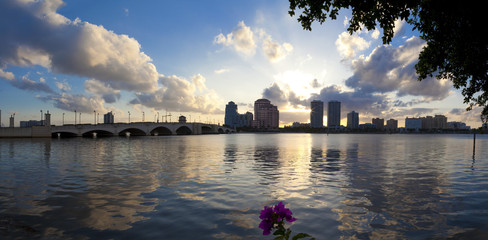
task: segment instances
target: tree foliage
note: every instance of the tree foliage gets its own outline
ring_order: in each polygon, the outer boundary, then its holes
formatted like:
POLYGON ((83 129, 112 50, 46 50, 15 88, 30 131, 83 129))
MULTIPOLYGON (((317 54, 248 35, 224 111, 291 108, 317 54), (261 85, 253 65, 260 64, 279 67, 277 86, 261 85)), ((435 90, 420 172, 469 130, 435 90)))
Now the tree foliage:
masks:
POLYGON ((298 20, 304 29, 310 30, 313 22, 323 23, 329 18, 335 21, 341 9, 352 9, 352 17, 347 30, 351 34, 363 27, 369 30, 373 30, 379 26, 383 31, 382 41, 386 44, 390 43, 394 35, 395 19, 404 20, 420 32, 420 37, 427 42, 420 54, 418 62, 415 67, 417 72, 419 81, 434 76, 438 79, 448 79, 452 81, 455 88, 462 89, 465 103, 469 105, 467 110, 471 110, 476 104, 483 108, 481 115, 483 122, 488 121, 488 43, 486 21, 484 15, 486 11, 484 7, 483 1, 460 1, 422 0, 290 0, 290 16, 298 15, 298 20))

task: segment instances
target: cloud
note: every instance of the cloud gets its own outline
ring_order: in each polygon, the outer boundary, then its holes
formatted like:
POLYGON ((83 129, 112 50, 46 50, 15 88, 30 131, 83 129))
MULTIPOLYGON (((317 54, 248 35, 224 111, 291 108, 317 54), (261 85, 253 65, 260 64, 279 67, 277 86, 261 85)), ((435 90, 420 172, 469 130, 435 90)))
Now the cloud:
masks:
POLYGON ((395 19, 394 26, 395 26, 393 30, 394 34, 394 37, 403 35, 405 32, 405 27, 406 23, 405 20, 403 20, 397 19, 396 21, 395 19))
POLYGON ((71 74, 92 78, 108 83, 112 88, 133 91, 151 91, 157 88, 158 73, 155 67, 151 62, 151 58, 141 51, 141 46, 136 40, 126 35, 120 35, 106 29, 102 26, 94 25, 77 19, 72 21, 56 12, 65 3, 61 0, 41 1, 22 1, 0 1, 0 22, 2 30, 0 37, 0 69, 4 69, 9 66, 27 66, 38 65, 43 66, 56 73, 71 74), (10 24, 15 22, 22 22, 22 24, 10 24))
POLYGON ((368 57, 361 57, 352 61, 353 75, 349 78, 345 82, 348 87, 362 91, 372 93, 384 93, 396 91, 398 96, 419 96, 423 97, 427 100, 441 100, 447 97, 452 86, 450 82, 446 80, 437 80, 434 78, 429 78, 418 82, 417 75, 414 66, 418 60, 418 55, 425 43, 420 39, 416 37, 412 37, 405 42, 405 44, 397 48, 390 46, 384 45, 376 47, 368 57))
POLYGON ((234 48, 234 50, 247 56, 253 56, 256 52, 257 47, 260 44, 264 54, 270 62, 276 62, 285 58, 293 50, 293 46, 289 43, 285 42, 281 44, 277 41, 272 39, 271 35, 267 34, 263 29, 257 29, 253 30, 250 26, 245 25, 244 21, 240 21, 235 29, 230 33, 226 35, 221 33, 214 38, 214 43, 232 47, 234 48))
POLYGON ((96 97, 89 97, 79 94, 73 95, 66 93, 60 94, 54 94, 47 96, 38 98, 42 99, 40 100, 53 102, 53 105, 57 108, 68 111, 75 111, 85 113, 92 113, 93 111, 102 112, 107 112, 107 110, 104 106, 104 102, 103 99, 96 97))
POLYGON ((86 91, 97 95, 98 96, 102 97, 106 103, 113 103, 117 101, 121 97, 120 90, 116 90, 112 88, 108 85, 102 82, 95 79, 91 79, 86 81, 85 81, 84 85, 86 91))
POLYGON ((244 21, 240 21, 235 29, 230 33, 225 36, 221 33, 214 38, 214 43, 221 44, 225 46, 231 46, 238 52, 242 53, 246 55, 254 55, 256 50, 257 46, 254 39, 254 34, 250 27, 245 25, 244 21))
POLYGON ((200 75, 194 75, 191 82, 183 78, 174 75, 172 76, 160 76, 160 82, 162 87, 155 91, 150 93, 137 93, 135 98, 129 103, 136 105, 141 105, 158 110, 166 109, 171 111, 190 112, 198 112, 207 114, 211 113, 220 114, 224 112, 215 105, 222 102, 213 90, 207 90, 204 84, 206 80, 200 75), (200 90, 200 94, 196 93, 200 90))
POLYGON ((259 36, 260 34, 260 39, 262 39, 262 47, 266 57, 267 57, 269 61, 274 62, 280 61, 284 58, 293 50, 293 46, 289 43, 284 43, 280 45, 280 43, 272 39, 270 35, 264 32, 264 30, 261 30, 259 36))
POLYGON ((352 34, 351 36, 348 32, 344 32, 339 35, 339 36, 335 43, 337 49, 343 58, 347 59, 351 59, 355 57, 357 52, 365 49, 369 47, 371 43, 365 40, 357 34, 352 34))
POLYGON ((380 34, 380 31, 377 29, 373 30, 371 33, 371 37, 374 39, 378 39, 380 34))
POLYGON ((220 74, 225 73, 231 71, 229 69, 223 68, 221 69, 220 69, 213 71, 217 74, 220 74))
POLYGON ((59 89, 63 91, 69 91, 71 90, 71 86, 66 82, 57 82, 55 83, 58 88, 59 89))
POLYGON ((36 82, 30 79, 29 79, 27 75, 21 77, 21 79, 16 79, 14 75, 13 74, 9 72, 5 73, 2 71, 0 71, 0 77, 4 77, 7 81, 9 83, 13 86, 19 89, 28 91, 33 92, 42 92, 52 94, 56 92, 44 82, 36 82))

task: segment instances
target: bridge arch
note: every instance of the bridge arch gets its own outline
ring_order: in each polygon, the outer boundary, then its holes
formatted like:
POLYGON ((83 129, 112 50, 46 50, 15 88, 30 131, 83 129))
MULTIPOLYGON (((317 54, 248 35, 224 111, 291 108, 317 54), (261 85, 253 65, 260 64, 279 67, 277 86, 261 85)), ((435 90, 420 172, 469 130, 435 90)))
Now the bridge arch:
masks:
POLYGON ((210 134, 214 133, 212 128, 209 126, 202 126, 201 129, 201 133, 204 134, 210 134))
POLYGON ((125 129, 120 131, 118 135, 121 136, 127 136, 127 134, 128 132, 130 136, 145 136, 147 135, 146 132, 138 128, 127 128, 125 129))
POLYGON ((192 130, 188 127, 186 126, 182 126, 180 127, 176 130, 176 134, 179 135, 190 135, 192 134, 192 130))
POLYGON ((94 135, 95 132, 96 134, 96 136, 99 137, 107 137, 115 135, 111 132, 104 130, 90 130, 92 131, 88 131, 82 134, 83 137, 93 137, 94 135))
POLYGON ((150 134, 154 136, 159 136, 164 135, 162 136, 169 135, 173 135, 173 133, 169 128, 161 126, 160 126, 158 127, 157 127, 150 131, 150 134))
POLYGON ((225 133, 223 129, 221 128, 219 128, 218 131, 219 134, 224 134, 225 133))
POLYGON ((68 138, 75 137, 79 136, 75 133, 71 132, 65 132, 59 131, 61 132, 52 132, 51 136, 54 138, 60 137, 61 138, 68 138))

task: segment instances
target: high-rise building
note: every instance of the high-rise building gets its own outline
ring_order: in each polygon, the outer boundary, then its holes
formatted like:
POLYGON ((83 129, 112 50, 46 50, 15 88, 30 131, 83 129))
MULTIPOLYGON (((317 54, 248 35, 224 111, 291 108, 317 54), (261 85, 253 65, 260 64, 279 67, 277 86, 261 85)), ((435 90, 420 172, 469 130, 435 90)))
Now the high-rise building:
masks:
POLYGON ((386 129, 389 130, 396 131, 398 128, 398 120, 392 119, 388 119, 386 125, 386 129))
POLYGON ((422 128, 422 119, 420 118, 408 118, 408 116, 405 120, 405 129, 412 130, 418 130, 422 128))
POLYGON ((434 119, 434 128, 439 129, 446 129, 447 127, 447 117, 446 117, 443 115, 435 115, 433 119, 434 119))
POLYGON ((238 119, 238 108, 236 104, 232 101, 231 101, 226 105, 225 112, 225 125, 229 126, 230 127, 236 127, 238 119))
POLYGON ((338 101, 330 101, 328 102, 327 117, 327 127, 332 128, 330 127, 335 128, 340 127, 341 113, 341 103, 338 101))
POLYGON ((312 128, 322 128, 323 126, 323 114, 324 110, 323 109, 324 105, 322 101, 318 100, 315 100, 311 102, 310 120, 310 124, 312 128))
POLYGON ((259 99, 255 101, 254 108, 254 118, 252 126, 256 128, 274 129, 279 127, 279 112, 277 106, 272 105, 269 100, 265 99, 259 99))
POLYGON ((377 130, 383 131, 384 129, 384 119, 377 118, 373 118, 372 120, 372 124, 374 124, 375 125, 377 130))
POLYGON ((347 128, 350 129, 358 129, 359 127, 359 114, 357 112, 353 111, 347 114, 347 128))
POLYGON ((114 122, 114 114, 111 112, 106 113, 108 114, 104 114, 104 124, 113 124, 114 122))

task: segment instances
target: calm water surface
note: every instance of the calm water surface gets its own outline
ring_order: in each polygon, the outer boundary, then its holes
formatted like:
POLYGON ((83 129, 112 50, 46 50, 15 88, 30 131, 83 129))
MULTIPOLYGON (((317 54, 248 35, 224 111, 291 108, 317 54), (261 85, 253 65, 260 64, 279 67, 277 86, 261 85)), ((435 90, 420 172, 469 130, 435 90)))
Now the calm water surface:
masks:
POLYGON ((294 232, 306 232, 319 239, 441 239, 451 238, 488 239, 488 136, 477 135, 476 152, 473 159, 473 135, 351 135, 295 134, 235 134, 223 135, 113 138, 33 139, 0 139, 0 238, 77 239, 273 239, 258 228, 260 209, 283 200, 298 220, 290 226, 294 232))

